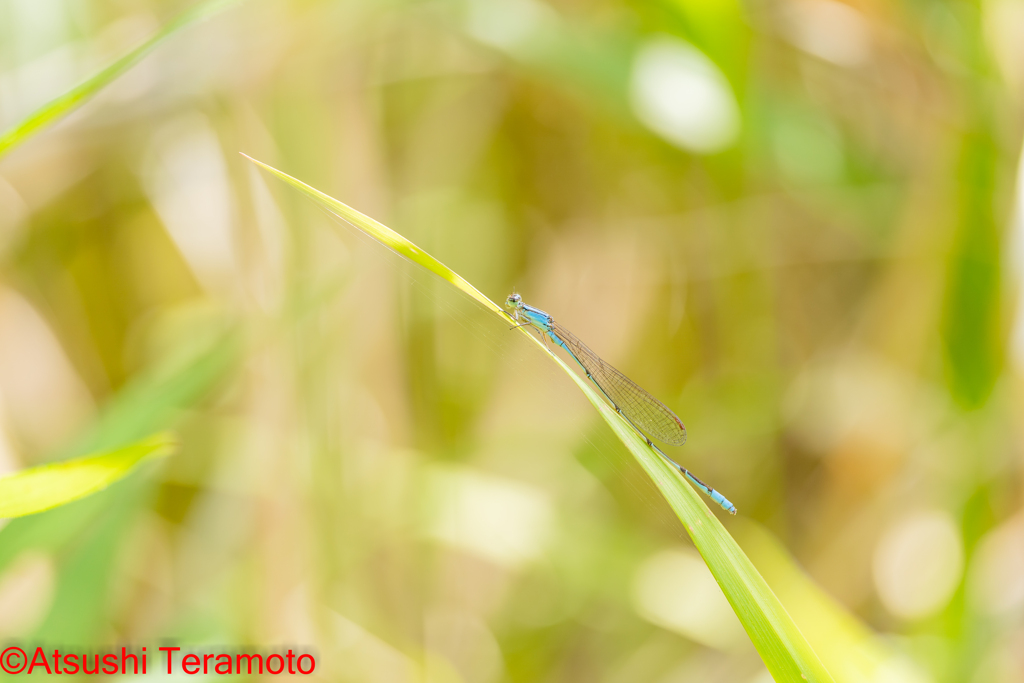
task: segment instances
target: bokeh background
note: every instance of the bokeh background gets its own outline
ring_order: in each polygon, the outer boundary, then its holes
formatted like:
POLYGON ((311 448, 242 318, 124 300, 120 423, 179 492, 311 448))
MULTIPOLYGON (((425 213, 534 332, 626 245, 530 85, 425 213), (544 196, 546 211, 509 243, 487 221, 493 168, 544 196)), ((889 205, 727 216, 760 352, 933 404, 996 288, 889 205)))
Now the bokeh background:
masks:
MULTIPOLYGON (((724 520, 840 681, 1024 681, 1024 529, 1020 390, 1024 337, 1018 294, 1024 262, 1021 145, 1024 92, 1024 1, 506 0, 248 0, 175 35, 93 101, 0 159, 0 473, 87 451, 90 444, 175 428, 179 452, 93 497, 0 529, 0 638, 61 643, 299 644, 319 652, 317 679, 354 682, 767 681, 769 676, 676 518, 583 397, 541 353, 456 292, 257 171, 238 152, 266 161, 380 220, 428 250, 496 301, 515 287, 683 416, 691 441, 671 453, 737 504, 740 516, 724 520)), ((186 8, 182 3, 80 0, 0 0, 0 128, 5 128, 148 37, 186 8)))

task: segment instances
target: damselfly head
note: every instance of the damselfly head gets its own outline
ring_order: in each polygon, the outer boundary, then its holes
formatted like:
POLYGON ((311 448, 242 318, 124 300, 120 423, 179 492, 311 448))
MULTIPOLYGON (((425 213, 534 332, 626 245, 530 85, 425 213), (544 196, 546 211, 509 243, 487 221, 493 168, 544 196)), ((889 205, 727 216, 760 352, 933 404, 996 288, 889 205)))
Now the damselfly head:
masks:
POLYGON ((517 308, 521 301, 521 296, 517 293, 514 290, 508 297, 506 301, 506 306, 513 308, 517 308))

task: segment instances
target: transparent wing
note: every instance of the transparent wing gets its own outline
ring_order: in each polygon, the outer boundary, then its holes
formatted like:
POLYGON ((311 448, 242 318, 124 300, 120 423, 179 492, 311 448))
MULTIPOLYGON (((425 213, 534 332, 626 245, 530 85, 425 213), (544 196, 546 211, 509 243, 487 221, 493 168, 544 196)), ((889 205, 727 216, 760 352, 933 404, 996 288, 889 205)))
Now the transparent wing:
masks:
POLYGON ((670 445, 679 446, 684 444, 687 436, 685 426, 674 412, 611 365, 604 361, 572 333, 552 319, 549 323, 553 333, 564 342, 615 406, 642 431, 651 437, 670 445))

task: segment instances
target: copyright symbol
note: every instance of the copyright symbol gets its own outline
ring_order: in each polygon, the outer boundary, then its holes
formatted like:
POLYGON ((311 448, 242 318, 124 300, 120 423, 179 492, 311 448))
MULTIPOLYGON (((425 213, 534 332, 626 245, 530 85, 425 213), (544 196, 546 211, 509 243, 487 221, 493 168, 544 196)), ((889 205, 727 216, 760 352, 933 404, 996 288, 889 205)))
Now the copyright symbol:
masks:
POLYGON ((12 646, 5 649, 0 655, 0 667, 5 672, 9 674, 19 674, 27 667, 27 657, 24 651, 20 647, 12 646))

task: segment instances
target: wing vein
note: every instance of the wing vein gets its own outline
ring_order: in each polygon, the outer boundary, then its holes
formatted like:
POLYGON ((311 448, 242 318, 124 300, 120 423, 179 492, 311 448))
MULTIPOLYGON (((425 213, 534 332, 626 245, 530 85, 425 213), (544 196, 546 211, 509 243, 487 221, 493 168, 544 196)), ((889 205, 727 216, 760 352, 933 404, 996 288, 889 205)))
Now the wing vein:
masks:
POLYGON ((555 321, 550 319, 551 330, 575 356, 615 406, 642 431, 652 438, 674 446, 682 446, 686 440, 686 427, 675 413, 652 395, 602 359, 566 328, 555 321))

